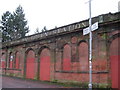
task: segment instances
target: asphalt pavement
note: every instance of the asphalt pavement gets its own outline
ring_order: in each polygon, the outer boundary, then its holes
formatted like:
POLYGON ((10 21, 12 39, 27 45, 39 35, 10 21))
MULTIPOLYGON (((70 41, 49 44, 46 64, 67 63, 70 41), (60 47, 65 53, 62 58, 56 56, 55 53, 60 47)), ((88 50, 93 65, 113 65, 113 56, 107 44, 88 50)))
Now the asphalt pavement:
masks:
POLYGON ((60 85, 56 85, 52 83, 44 82, 37 81, 31 80, 26 80, 12 77, 4 76, 2 78, 2 88, 62 88, 64 87, 60 85))

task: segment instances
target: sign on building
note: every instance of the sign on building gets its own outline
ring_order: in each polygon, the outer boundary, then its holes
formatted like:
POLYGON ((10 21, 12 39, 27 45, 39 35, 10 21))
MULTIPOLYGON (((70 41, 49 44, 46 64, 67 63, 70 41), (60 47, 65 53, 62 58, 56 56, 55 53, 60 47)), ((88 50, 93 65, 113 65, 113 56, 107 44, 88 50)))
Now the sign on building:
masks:
MULTIPOLYGON (((91 27, 92 31, 94 31, 98 29, 98 22, 94 23, 91 27)), ((89 33, 90 31, 89 27, 88 27, 84 29, 83 30, 83 35, 85 35, 89 33)))

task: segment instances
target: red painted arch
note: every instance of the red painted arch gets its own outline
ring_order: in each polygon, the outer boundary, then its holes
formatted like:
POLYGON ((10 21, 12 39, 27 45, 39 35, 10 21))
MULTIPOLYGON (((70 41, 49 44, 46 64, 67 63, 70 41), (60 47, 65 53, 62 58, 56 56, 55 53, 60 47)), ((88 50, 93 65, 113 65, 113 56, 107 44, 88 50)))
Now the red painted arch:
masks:
POLYGON ((18 69, 19 69, 20 61, 20 56, 19 52, 16 52, 15 58, 16 56, 15 61, 15 68, 18 69))
POLYGON ((33 79, 34 79, 35 75, 35 53, 31 50, 30 50, 27 55, 26 64, 26 78, 33 79))
POLYGON ((6 68, 6 63, 5 58, 5 54, 2 54, 1 61, 1 67, 0 68, 6 68))
POLYGON ((68 44, 64 46, 63 53, 63 70, 68 71, 72 70, 71 69, 71 48, 68 44))
POLYGON ((40 80, 45 81, 50 81, 50 53, 49 49, 45 48, 46 49, 43 49, 40 55, 40 75, 39 73, 40 80))
POLYGON ((119 43, 120 39, 120 38, 117 38, 113 40, 110 46, 110 60, 111 66, 110 64, 111 68, 111 76, 112 84, 112 88, 120 88, 120 82, 119 84, 120 81, 120 77, 119 79, 120 73, 120 69, 117 69, 120 67, 118 67, 120 64, 120 50, 118 45, 120 45, 120 41, 119 43))
POLYGON ((12 69, 13 67, 13 53, 11 51, 9 58, 9 68, 12 69))
POLYGON ((80 71, 88 71, 88 46, 86 42, 81 42, 78 49, 79 51, 79 58, 80 66, 79 67, 80 71))

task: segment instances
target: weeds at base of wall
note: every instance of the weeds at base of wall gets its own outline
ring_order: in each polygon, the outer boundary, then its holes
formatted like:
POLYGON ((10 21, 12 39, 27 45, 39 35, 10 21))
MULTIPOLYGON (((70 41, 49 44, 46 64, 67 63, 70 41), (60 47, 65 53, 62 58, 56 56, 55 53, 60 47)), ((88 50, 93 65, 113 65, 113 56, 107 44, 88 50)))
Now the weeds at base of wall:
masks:
POLYGON ((58 83, 58 80, 52 80, 51 83, 58 83))
POLYGON ((38 79, 37 75, 36 77, 35 75, 34 80, 37 81, 38 79))
POLYGON ((7 73, 6 75, 10 76, 14 76, 14 74, 12 73, 7 73))
POLYGON ((100 83, 99 86, 99 88, 111 88, 111 84, 106 84, 100 83))
POLYGON ((59 83, 64 86, 66 87, 70 87, 81 88, 88 88, 88 83, 81 83, 77 82, 73 81, 75 82, 71 81, 73 82, 61 82, 63 83, 59 82, 59 83))
POLYGON ((62 81, 56 80, 52 80, 51 83, 52 83, 64 86, 65 87, 70 87, 83 88, 87 88, 88 84, 89 83, 81 83, 74 81, 62 81))
POLYGON ((22 74, 20 74, 8 73, 2 75, 5 76, 18 78, 24 78, 20 75, 22 74))
MULTIPOLYGON (((69 87, 80 88, 88 88, 88 84, 90 84, 88 82, 84 82, 84 83, 76 81, 64 81, 52 80, 51 83, 55 83, 61 85, 65 87, 69 87)), ((93 88, 111 88, 111 84, 101 83, 93 83, 93 88)))
MULTIPOLYGON (((76 81, 69 81, 61 80, 63 81, 59 80, 61 81, 57 80, 51 80, 50 82, 48 81, 40 81, 40 82, 52 84, 56 85, 54 84, 59 85, 60 85, 64 87, 75 88, 88 88, 88 82, 84 82, 84 83, 76 81)), ((110 84, 102 83, 93 83, 93 88, 111 88, 111 84, 109 83, 110 84)), ((14 76, 14 74, 12 73, 7 73, 6 77, 7 76, 15 77, 14 76)), ((38 79, 36 78, 32 79, 26 79, 28 80, 37 81, 38 81, 40 80, 36 80, 38 79)), ((21 79, 26 80, 25 78, 16 77, 16 78, 20 78, 21 79)))

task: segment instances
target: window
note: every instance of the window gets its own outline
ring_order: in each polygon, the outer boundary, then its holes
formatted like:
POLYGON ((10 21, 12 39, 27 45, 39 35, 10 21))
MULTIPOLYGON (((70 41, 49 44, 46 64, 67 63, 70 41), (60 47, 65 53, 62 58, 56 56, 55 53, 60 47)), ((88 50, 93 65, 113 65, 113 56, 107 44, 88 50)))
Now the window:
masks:
POLYGON ((13 56, 12 52, 10 52, 9 57, 9 68, 13 68, 13 56))
POLYGON ((18 69, 19 69, 20 60, 20 56, 19 52, 16 52, 15 57, 15 68, 18 69))

